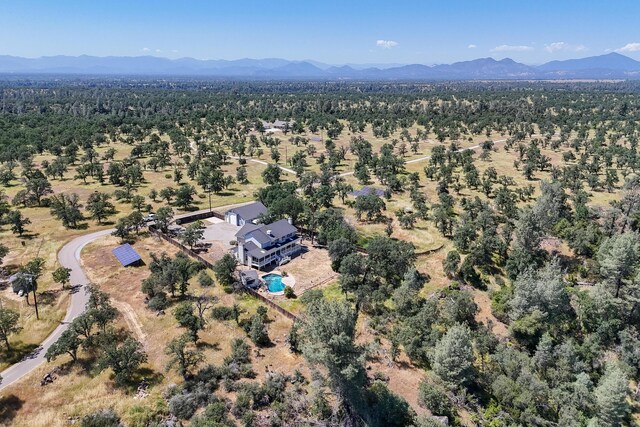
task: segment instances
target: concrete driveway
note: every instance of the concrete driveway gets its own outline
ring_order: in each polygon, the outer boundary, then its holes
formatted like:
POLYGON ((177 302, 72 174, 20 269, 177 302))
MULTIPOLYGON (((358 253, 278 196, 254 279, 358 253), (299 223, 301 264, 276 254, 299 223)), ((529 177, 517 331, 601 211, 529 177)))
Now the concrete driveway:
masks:
POLYGON ((231 241, 235 241, 236 239, 235 235, 240 228, 240 227, 231 224, 217 218, 210 218, 203 221, 206 226, 203 241, 204 243, 217 242, 226 250, 227 250, 232 248, 231 241))

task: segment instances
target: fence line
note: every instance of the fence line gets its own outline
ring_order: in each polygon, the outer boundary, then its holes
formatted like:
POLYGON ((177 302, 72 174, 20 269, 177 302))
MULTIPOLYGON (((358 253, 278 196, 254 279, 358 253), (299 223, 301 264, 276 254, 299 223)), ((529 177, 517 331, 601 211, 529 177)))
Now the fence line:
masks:
MULTIPOLYGON (((204 265, 209 268, 214 268, 212 263, 174 239, 166 235, 152 226, 150 226, 149 230, 151 234, 160 238, 177 247, 188 255, 194 258, 204 265)), ((256 291, 242 285, 240 290, 254 297, 268 305, 270 307, 291 320, 296 320, 297 316, 280 306, 276 303, 262 295, 256 291)), ((193 222, 198 219, 192 219, 193 222)))

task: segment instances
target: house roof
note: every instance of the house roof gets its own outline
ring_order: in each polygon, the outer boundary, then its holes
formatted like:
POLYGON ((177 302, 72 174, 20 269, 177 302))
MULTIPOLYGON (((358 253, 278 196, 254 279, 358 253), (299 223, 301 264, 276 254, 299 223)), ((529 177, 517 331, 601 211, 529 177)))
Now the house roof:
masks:
POLYGON ((141 260, 140 255, 132 248, 130 244, 127 243, 116 248, 111 251, 121 264, 125 267, 134 263, 141 260))
POLYGON ((293 233, 297 233, 297 228, 290 224, 287 219, 283 219, 267 225, 262 226, 261 230, 265 232, 269 230, 271 231, 271 236, 277 239, 293 233))
POLYGON ((254 239, 263 246, 271 242, 291 234, 297 233, 297 229, 286 220, 284 219, 270 224, 262 225, 247 224, 240 229, 236 234, 236 238, 244 240, 244 248, 250 256, 257 258, 261 258, 273 252, 278 250, 278 246, 268 249, 263 249, 248 239, 254 239))
POLYGON ((350 194, 356 197, 367 195, 370 195, 372 192, 377 195, 381 197, 385 194, 384 190, 375 188, 373 187, 365 186, 360 189, 354 191, 350 194))
POLYGON ((237 214, 246 221, 250 221, 257 218, 261 215, 267 213, 267 208, 261 202, 257 201, 246 205, 228 210, 227 213, 231 212, 237 214))
POLYGON ((253 270, 241 270, 240 273, 241 277, 243 277, 247 282, 256 281, 258 280, 258 275, 257 271, 253 270))

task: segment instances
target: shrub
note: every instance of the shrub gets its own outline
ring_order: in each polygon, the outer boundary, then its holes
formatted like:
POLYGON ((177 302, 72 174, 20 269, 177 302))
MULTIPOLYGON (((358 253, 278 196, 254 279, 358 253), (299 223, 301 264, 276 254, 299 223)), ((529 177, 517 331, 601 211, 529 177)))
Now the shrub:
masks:
POLYGON ((231 307, 223 306, 216 306, 211 309, 211 318, 218 320, 232 320, 234 317, 234 312, 231 307))
POLYGON ((270 341, 264 322, 263 317, 257 314, 252 316, 248 324, 248 328, 247 332, 250 338, 256 345, 261 346, 269 345, 270 341))
POLYGON ((81 419, 81 427, 118 427, 122 426, 119 416, 111 409, 104 409, 95 413, 87 415, 81 419))
POLYGON ((234 406, 232 410, 233 415, 237 417, 241 417, 249 410, 251 405, 252 397, 250 393, 246 391, 242 391, 237 394, 236 401, 234 406))
POLYGON ((149 308, 156 311, 161 311, 168 307, 168 302, 166 296, 166 294, 162 293, 158 293, 160 294, 157 294, 149 300, 148 305, 149 308))
POLYGON ((450 416, 451 414, 450 410, 451 404, 446 394, 444 387, 432 382, 423 381, 420 383, 419 390, 418 401, 420 405, 430 410, 433 415, 450 416))
POLYGON ((200 286, 205 287, 209 287, 213 285, 214 281, 212 277, 205 271, 207 270, 203 270, 199 273, 198 278, 198 282, 200 286))
POLYGON ((198 408, 198 403, 196 397, 190 393, 185 394, 178 394, 172 397, 169 401, 169 409, 171 413, 175 416, 180 419, 190 419, 194 414, 198 408))
POLYGON ((301 297, 300 296, 300 301, 305 304, 310 304, 313 302, 323 299, 324 296, 322 290, 318 289, 312 289, 303 293, 301 297))
POLYGON ((289 299, 296 298, 296 295, 292 287, 288 286, 287 285, 284 289, 284 296, 289 299))

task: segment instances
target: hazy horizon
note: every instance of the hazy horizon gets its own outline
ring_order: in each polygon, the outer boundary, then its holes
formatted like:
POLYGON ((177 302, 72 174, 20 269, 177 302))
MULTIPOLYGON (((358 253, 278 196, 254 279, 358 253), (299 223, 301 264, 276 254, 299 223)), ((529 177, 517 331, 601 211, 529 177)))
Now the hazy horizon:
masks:
POLYGON ((449 2, 413 2, 355 1, 344 4, 335 0, 302 2, 284 0, 266 5, 256 0, 242 0, 229 3, 208 2, 197 0, 187 2, 153 1, 126 2, 118 0, 106 3, 63 0, 56 2, 27 0, 19 2, 3 2, 0 17, 0 54, 32 58, 44 56, 137 56, 150 55, 174 59, 186 57, 200 59, 283 58, 296 61, 312 60, 328 64, 442 64, 489 57, 499 60, 508 57, 518 62, 535 65, 550 61, 576 58, 618 52, 640 60, 640 39, 635 28, 640 6, 638 2, 554 1, 545 0, 531 4, 501 0, 481 2, 460 0, 449 2))

